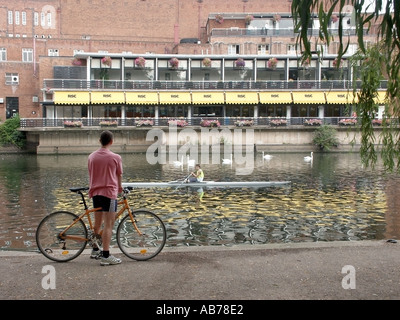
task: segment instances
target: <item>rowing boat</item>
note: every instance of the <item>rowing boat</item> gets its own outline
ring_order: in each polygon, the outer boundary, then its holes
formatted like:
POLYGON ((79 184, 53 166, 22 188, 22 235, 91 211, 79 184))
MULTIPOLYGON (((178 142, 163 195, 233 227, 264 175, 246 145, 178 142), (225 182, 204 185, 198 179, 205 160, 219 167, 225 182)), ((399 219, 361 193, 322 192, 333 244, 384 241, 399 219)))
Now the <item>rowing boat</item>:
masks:
POLYGON ((142 188, 165 187, 186 187, 199 188, 203 187, 212 188, 242 188, 246 187, 253 188, 267 187, 282 186, 290 184, 290 181, 244 181, 240 182, 224 181, 213 181, 193 182, 173 181, 168 182, 136 182, 122 183, 122 187, 142 188))

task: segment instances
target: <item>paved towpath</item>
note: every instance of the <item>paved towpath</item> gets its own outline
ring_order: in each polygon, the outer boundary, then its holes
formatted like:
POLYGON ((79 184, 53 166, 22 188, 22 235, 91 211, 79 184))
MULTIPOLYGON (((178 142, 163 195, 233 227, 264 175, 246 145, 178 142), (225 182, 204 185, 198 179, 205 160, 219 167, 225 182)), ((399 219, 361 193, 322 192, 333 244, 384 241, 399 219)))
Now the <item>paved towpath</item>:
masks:
POLYGON ((240 245, 233 247, 208 247, 166 248, 154 259, 143 262, 132 261, 115 249, 115 255, 123 259, 123 264, 115 266, 100 266, 99 261, 91 259, 86 252, 73 261, 65 263, 52 262, 38 253, 0 251, 0 299, 13 300, 81 299, 166 300, 266 300, 274 299, 285 300, 327 300, 370 299, 375 300, 400 299, 400 243, 388 243, 384 241, 359 241, 357 242, 329 242, 259 245, 255 246, 240 245), (47 288, 55 284, 55 289, 47 288), (56 277, 50 278, 51 273, 56 277))

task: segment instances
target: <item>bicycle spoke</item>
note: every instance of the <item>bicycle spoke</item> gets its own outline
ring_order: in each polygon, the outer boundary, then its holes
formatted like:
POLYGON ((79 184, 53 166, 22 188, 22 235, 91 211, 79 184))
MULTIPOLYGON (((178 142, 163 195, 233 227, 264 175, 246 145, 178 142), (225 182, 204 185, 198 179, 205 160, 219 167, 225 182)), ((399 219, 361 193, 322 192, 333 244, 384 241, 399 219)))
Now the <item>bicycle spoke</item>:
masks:
POLYGON ((48 258, 54 261, 62 262, 69 261, 79 256, 86 246, 87 232, 85 225, 81 220, 76 221, 77 217, 75 214, 69 212, 59 211, 46 216, 39 225, 36 232, 36 240, 39 250, 48 258), (65 229, 72 224, 71 228, 65 229))
POLYGON ((166 232, 164 224, 158 216, 149 211, 141 210, 134 212, 134 224, 131 220, 130 216, 128 215, 124 218, 118 226, 117 233, 117 242, 122 252, 130 258, 137 260, 147 260, 156 256, 164 247, 166 240, 166 232))

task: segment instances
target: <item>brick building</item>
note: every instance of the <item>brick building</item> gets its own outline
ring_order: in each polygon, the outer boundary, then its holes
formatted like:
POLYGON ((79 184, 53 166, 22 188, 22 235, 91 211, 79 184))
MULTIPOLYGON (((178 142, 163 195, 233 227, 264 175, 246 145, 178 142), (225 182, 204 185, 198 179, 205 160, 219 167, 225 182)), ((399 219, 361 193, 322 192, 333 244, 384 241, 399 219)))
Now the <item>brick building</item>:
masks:
MULTIPOLYGON (((5 78, 0 83, 0 121, 19 113, 21 118, 38 119, 105 117, 127 118, 134 117, 191 117, 200 116, 235 117, 258 117, 262 116, 299 117, 344 116, 344 108, 349 98, 328 100, 327 89, 339 92, 346 89, 353 72, 345 60, 340 71, 335 68, 336 41, 329 48, 315 42, 315 50, 323 49, 325 53, 322 61, 315 58, 306 65, 300 64, 290 11, 291 1, 267 0, 140 0, 118 1, 88 0, 18 0, 10 1, 0 0, 0 74, 5 78), (298 95, 314 89, 319 99, 302 100, 298 95), (164 101, 161 96, 176 93, 186 97, 179 101, 164 101), (105 94, 119 96, 117 100, 92 100, 105 94), (134 61, 140 57, 147 61, 140 71, 134 61), (175 71, 168 63, 173 57, 179 61, 179 67, 175 71), (71 97, 85 95, 89 98, 76 102, 68 98, 69 92, 71 97), (113 63, 106 67, 100 60, 109 56, 113 63), (199 92, 213 100, 197 101, 199 92), (211 66, 204 65, 205 57, 213 61, 211 66), (139 99, 146 93, 150 98, 145 101, 139 99), (235 65, 240 58, 246 65, 235 65), (269 62, 275 59, 276 64, 269 68, 269 62), (276 95, 284 98, 275 100, 276 95), (245 99, 240 100, 238 93, 245 99), (236 98, 229 97, 236 93, 236 98)), ((357 48, 350 13, 344 17, 351 44, 348 58, 357 48)), ((316 21, 310 31, 312 35, 317 35, 318 26, 316 21)), ((337 26, 333 20, 330 26, 334 35, 337 26)), ((371 32, 367 41, 375 42, 375 35, 371 32)))

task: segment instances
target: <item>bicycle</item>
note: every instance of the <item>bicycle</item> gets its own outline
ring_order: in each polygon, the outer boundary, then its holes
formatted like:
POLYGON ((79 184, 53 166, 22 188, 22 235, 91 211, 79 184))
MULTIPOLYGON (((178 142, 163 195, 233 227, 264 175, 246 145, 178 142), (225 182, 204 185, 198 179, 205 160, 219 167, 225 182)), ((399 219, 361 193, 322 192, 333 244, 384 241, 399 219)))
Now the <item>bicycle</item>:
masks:
MULTIPOLYGON (((36 242, 40 252, 49 259, 58 262, 66 262, 77 258, 83 251, 88 243, 91 244, 95 243, 101 246, 101 237, 95 236, 93 230, 94 224, 92 221, 91 213, 101 210, 101 208, 88 208, 83 191, 90 189, 87 187, 80 187, 76 188, 70 188, 69 190, 80 195, 84 209, 83 213, 79 215, 66 211, 58 211, 51 213, 45 217, 39 224, 36 231, 36 242), (87 218, 88 224, 83 221, 84 216, 87 218)), ((132 210, 127 200, 127 196, 133 188, 126 186, 123 190, 122 199, 117 203, 123 207, 116 213, 116 220, 120 219, 116 232, 116 240, 119 248, 129 258, 140 261, 149 260, 159 254, 163 248, 166 242, 166 229, 162 220, 154 213, 144 209, 132 210), (125 211, 127 212, 126 216, 121 216, 125 211)))

